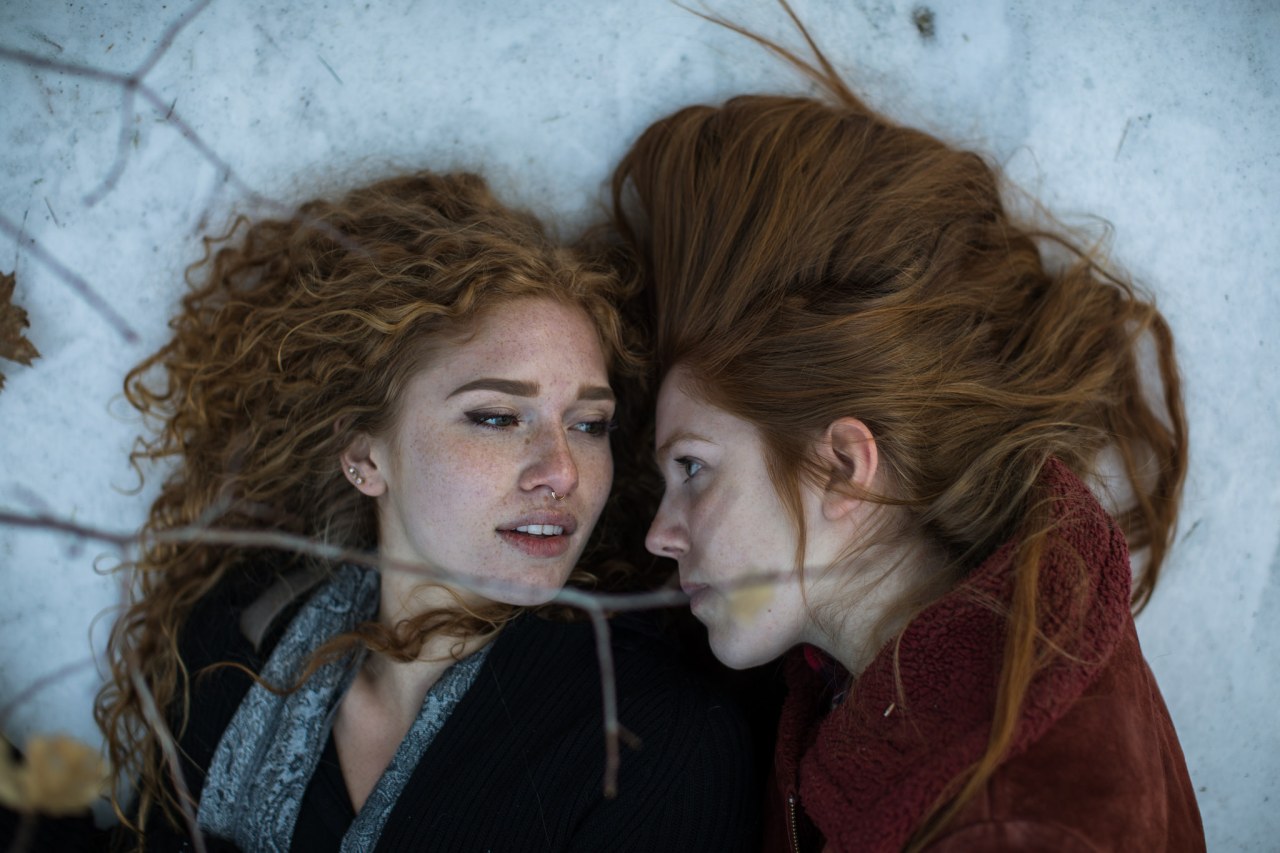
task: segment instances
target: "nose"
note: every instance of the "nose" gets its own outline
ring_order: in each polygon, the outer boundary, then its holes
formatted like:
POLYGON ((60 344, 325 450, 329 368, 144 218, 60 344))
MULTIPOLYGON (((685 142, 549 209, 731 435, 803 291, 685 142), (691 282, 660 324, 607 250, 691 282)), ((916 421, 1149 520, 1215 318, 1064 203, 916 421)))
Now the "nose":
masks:
POLYGON ((534 491, 545 486, 551 494, 562 498, 572 493, 579 485, 578 468, 568 437, 562 428, 553 427, 544 430, 532 440, 531 446, 534 451, 532 457, 522 473, 520 487, 527 491, 534 491))
POLYGON ((655 556, 679 559, 689 551, 689 540, 687 528, 672 511, 665 496, 646 536, 645 543, 646 549, 655 556))

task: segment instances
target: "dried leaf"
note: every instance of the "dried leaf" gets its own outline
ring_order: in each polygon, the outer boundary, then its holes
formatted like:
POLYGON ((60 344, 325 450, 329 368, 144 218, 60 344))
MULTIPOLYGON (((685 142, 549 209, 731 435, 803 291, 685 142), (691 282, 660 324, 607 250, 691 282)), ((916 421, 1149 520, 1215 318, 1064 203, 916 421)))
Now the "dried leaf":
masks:
MULTIPOLYGON (((33 359, 39 357, 39 353, 31 342, 22 335, 22 330, 29 326, 26 311, 10 302, 16 286, 16 275, 0 273, 0 357, 11 360, 23 365, 30 365, 33 359)), ((4 388, 4 375, 0 372, 0 389, 4 388)))
POLYGON ((104 793, 107 780, 105 765, 99 752, 81 741, 64 735, 36 735, 28 741, 26 760, 23 764, 14 763, 7 743, 0 743, 0 803, 16 811, 27 813, 38 812, 54 816, 65 816, 83 812, 104 793))

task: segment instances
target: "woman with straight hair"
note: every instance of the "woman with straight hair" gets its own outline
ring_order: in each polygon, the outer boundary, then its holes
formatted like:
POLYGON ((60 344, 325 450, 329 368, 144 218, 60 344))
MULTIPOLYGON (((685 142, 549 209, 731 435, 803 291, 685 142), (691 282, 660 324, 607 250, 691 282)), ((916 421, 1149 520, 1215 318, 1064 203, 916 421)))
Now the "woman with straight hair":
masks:
POLYGON ((655 451, 667 488, 647 540, 651 552, 678 561, 681 581, 719 659, 734 669, 756 666, 785 655, 787 688, 766 807, 766 851, 1202 850, 1204 832, 1178 739, 1135 632, 1132 613, 1149 601, 1172 541, 1187 462, 1186 424, 1171 331, 1150 300, 1062 233, 1022 222, 1002 201, 999 174, 985 159, 879 115, 851 91, 807 36, 815 63, 739 29, 804 70, 823 90, 822 97, 740 96, 718 106, 690 106, 652 124, 623 158, 613 178, 615 225, 635 254, 654 304, 659 388, 655 451), (1109 475, 1122 481, 1109 512, 1092 493, 1109 475), (1155 384, 1144 383, 1142 349, 1154 356, 1155 384), (1136 583, 1131 578, 1130 550, 1144 552, 1136 583))
MULTIPOLYGON (((546 606, 569 579, 591 585, 579 562, 610 494, 616 398, 643 366, 619 308, 628 293, 614 273, 552 243, 534 218, 503 206, 476 175, 422 172, 301 205, 292 217, 239 222, 229 235, 211 240, 165 346, 128 375, 126 396, 160 428, 134 452, 134 461, 173 461, 145 528, 133 603, 114 628, 111 677, 97 706, 119 789, 134 785, 138 802, 119 809, 138 846, 150 850, 193 849, 182 806, 188 806, 210 849, 323 851, 464 850, 739 850, 752 830, 745 728, 733 709, 682 674, 643 622, 612 621, 618 717, 640 748, 624 750, 614 798, 605 794, 606 748, 596 644, 590 624, 553 619, 546 606), (166 720, 177 747, 167 752, 156 715, 166 720), (170 759, 180 762, 182 787, 172 778, 170 759)), ((610 549, 597 547, 587 562, 602 567, 610 549)))

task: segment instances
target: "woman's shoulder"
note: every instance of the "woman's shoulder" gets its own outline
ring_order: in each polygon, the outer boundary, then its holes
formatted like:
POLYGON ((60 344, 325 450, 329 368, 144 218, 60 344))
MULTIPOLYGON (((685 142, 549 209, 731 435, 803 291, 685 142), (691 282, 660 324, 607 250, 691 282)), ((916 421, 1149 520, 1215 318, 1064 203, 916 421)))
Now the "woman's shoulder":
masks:
POLYGON ((936 850, 989 849, 1000 839, 1054 840, 1053 850, 1154 849, 1204 851, 1203 829, 1191 782, 1174 727, 1130 622, 1120 644, 1093 684, 1042 737, 998 769, 982 794, 961 814, 937 844, 936 850))
POLYGON ((260 671, 275 637, 260 645, 247 635, 242 624, 242 617, 271 585, 270 579, 247 575, 227 579, 198 601, 185 619, 178 637, 178 651, 189 680, 189 701, 169 709, 170 724, 178 732, 187 770, 188 784, 197 796, 207 768, 223 732, 253 683, 252 673, 260 671))

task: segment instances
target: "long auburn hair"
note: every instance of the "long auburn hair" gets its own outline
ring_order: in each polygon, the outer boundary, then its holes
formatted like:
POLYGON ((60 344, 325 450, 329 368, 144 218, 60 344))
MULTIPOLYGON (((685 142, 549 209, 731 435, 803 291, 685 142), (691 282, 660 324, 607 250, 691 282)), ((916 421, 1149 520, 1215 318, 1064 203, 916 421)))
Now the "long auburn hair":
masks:
MULTIPOLYGON (((339 455, 358 433, 378 435, 392 426, 404 384, 442 347, 460 341, 488 311, 518 298, 548 298, 584 309, 599 334, 611 376, 625 384, 642 374, 639 348, 618 309, 629 291, 613 270, 554 244, 534 217, 502 206, 478 175, 420 173, 381 181, 334 200, 307 201, 289 219, 237 220, 223 236, 205 238, 205 257, 187 272, 190 289, 171 324, 173 338, 126 376, 124 393, 133 406, 159 426, 153 436, 138 441, 130 460, 142 476, 141 462, 174 461, 143 529, 141 556, 123 568, 132 572, 131 602, 112 632, 109 647, 111 677, 97 698, 96 717, 105 737, 116 782, 133 781, 140 797, 132 822, 117 803, 119 816, 142 836, 153 806, 175 820, 177 804, 138 677, 173 730, 179 733, 187 721, 190 674, 180 657, 178 642, 193 606, 227 582, 262 587, 304 558, 233 545, 156 539, 156 535, 205 525, 244 531, 284 531, 338 547, 371 552, 377 549, 376 505, 352 488, 340 469, 339 455)), ((331 658, 360 643, 400 660, 413 660, 431 633, 468 634, 494 630, 520 610, 514 606, 496 605, 481 610, 424 612, 391 631, 372 621, 328 644, 317 657, 331 658)))
POLYGON ((1005 646, 989 742, 980 761, 954 781, 917 829, 911 847, 921 847, 974 797, 999 765, 1011 743, 1028 685, 1062 648, 1042 632, 1037 593, 1041 559, 1054 522, 1035 484, 1046 461, 1054 456, 1086 479, 1103 475, 1108 455, 1119 462, 1133 497, 1116 515, 1132 549, 1148 549, 1131 599, 1136 612, 1151 596, 1173 536, 1187 464, 1187 428, 1171 331, 1152 301, 1057 226, 1041 227, 1020 221, 1002 202, 999 172, 982 157, 875 113, 841 79, 783 0, 814 56, 814 63, 723 19, 712 19, 773 50, 820 85, 821 97, 739 96, 719 106, 690 106, 655 122, 640 136, 616 169, 612 183, 615 226, 636 254, 656 315, 654 348, 659 376, 679 366, 693 393, 758 428, 776 488, 805 546, 800 484, 820 474, 813 443, 834 419, 853 415, 868 424, 893 493, 864 497, 899 508, 909 530, 944 548, 950 566, 904 596, 897 618, 881 622, 889 635, 959 582, 1003 541, 1017 537, 1005 646), (1143 349, 1154 355, 1159 394, 1142 383, 1143 349))

